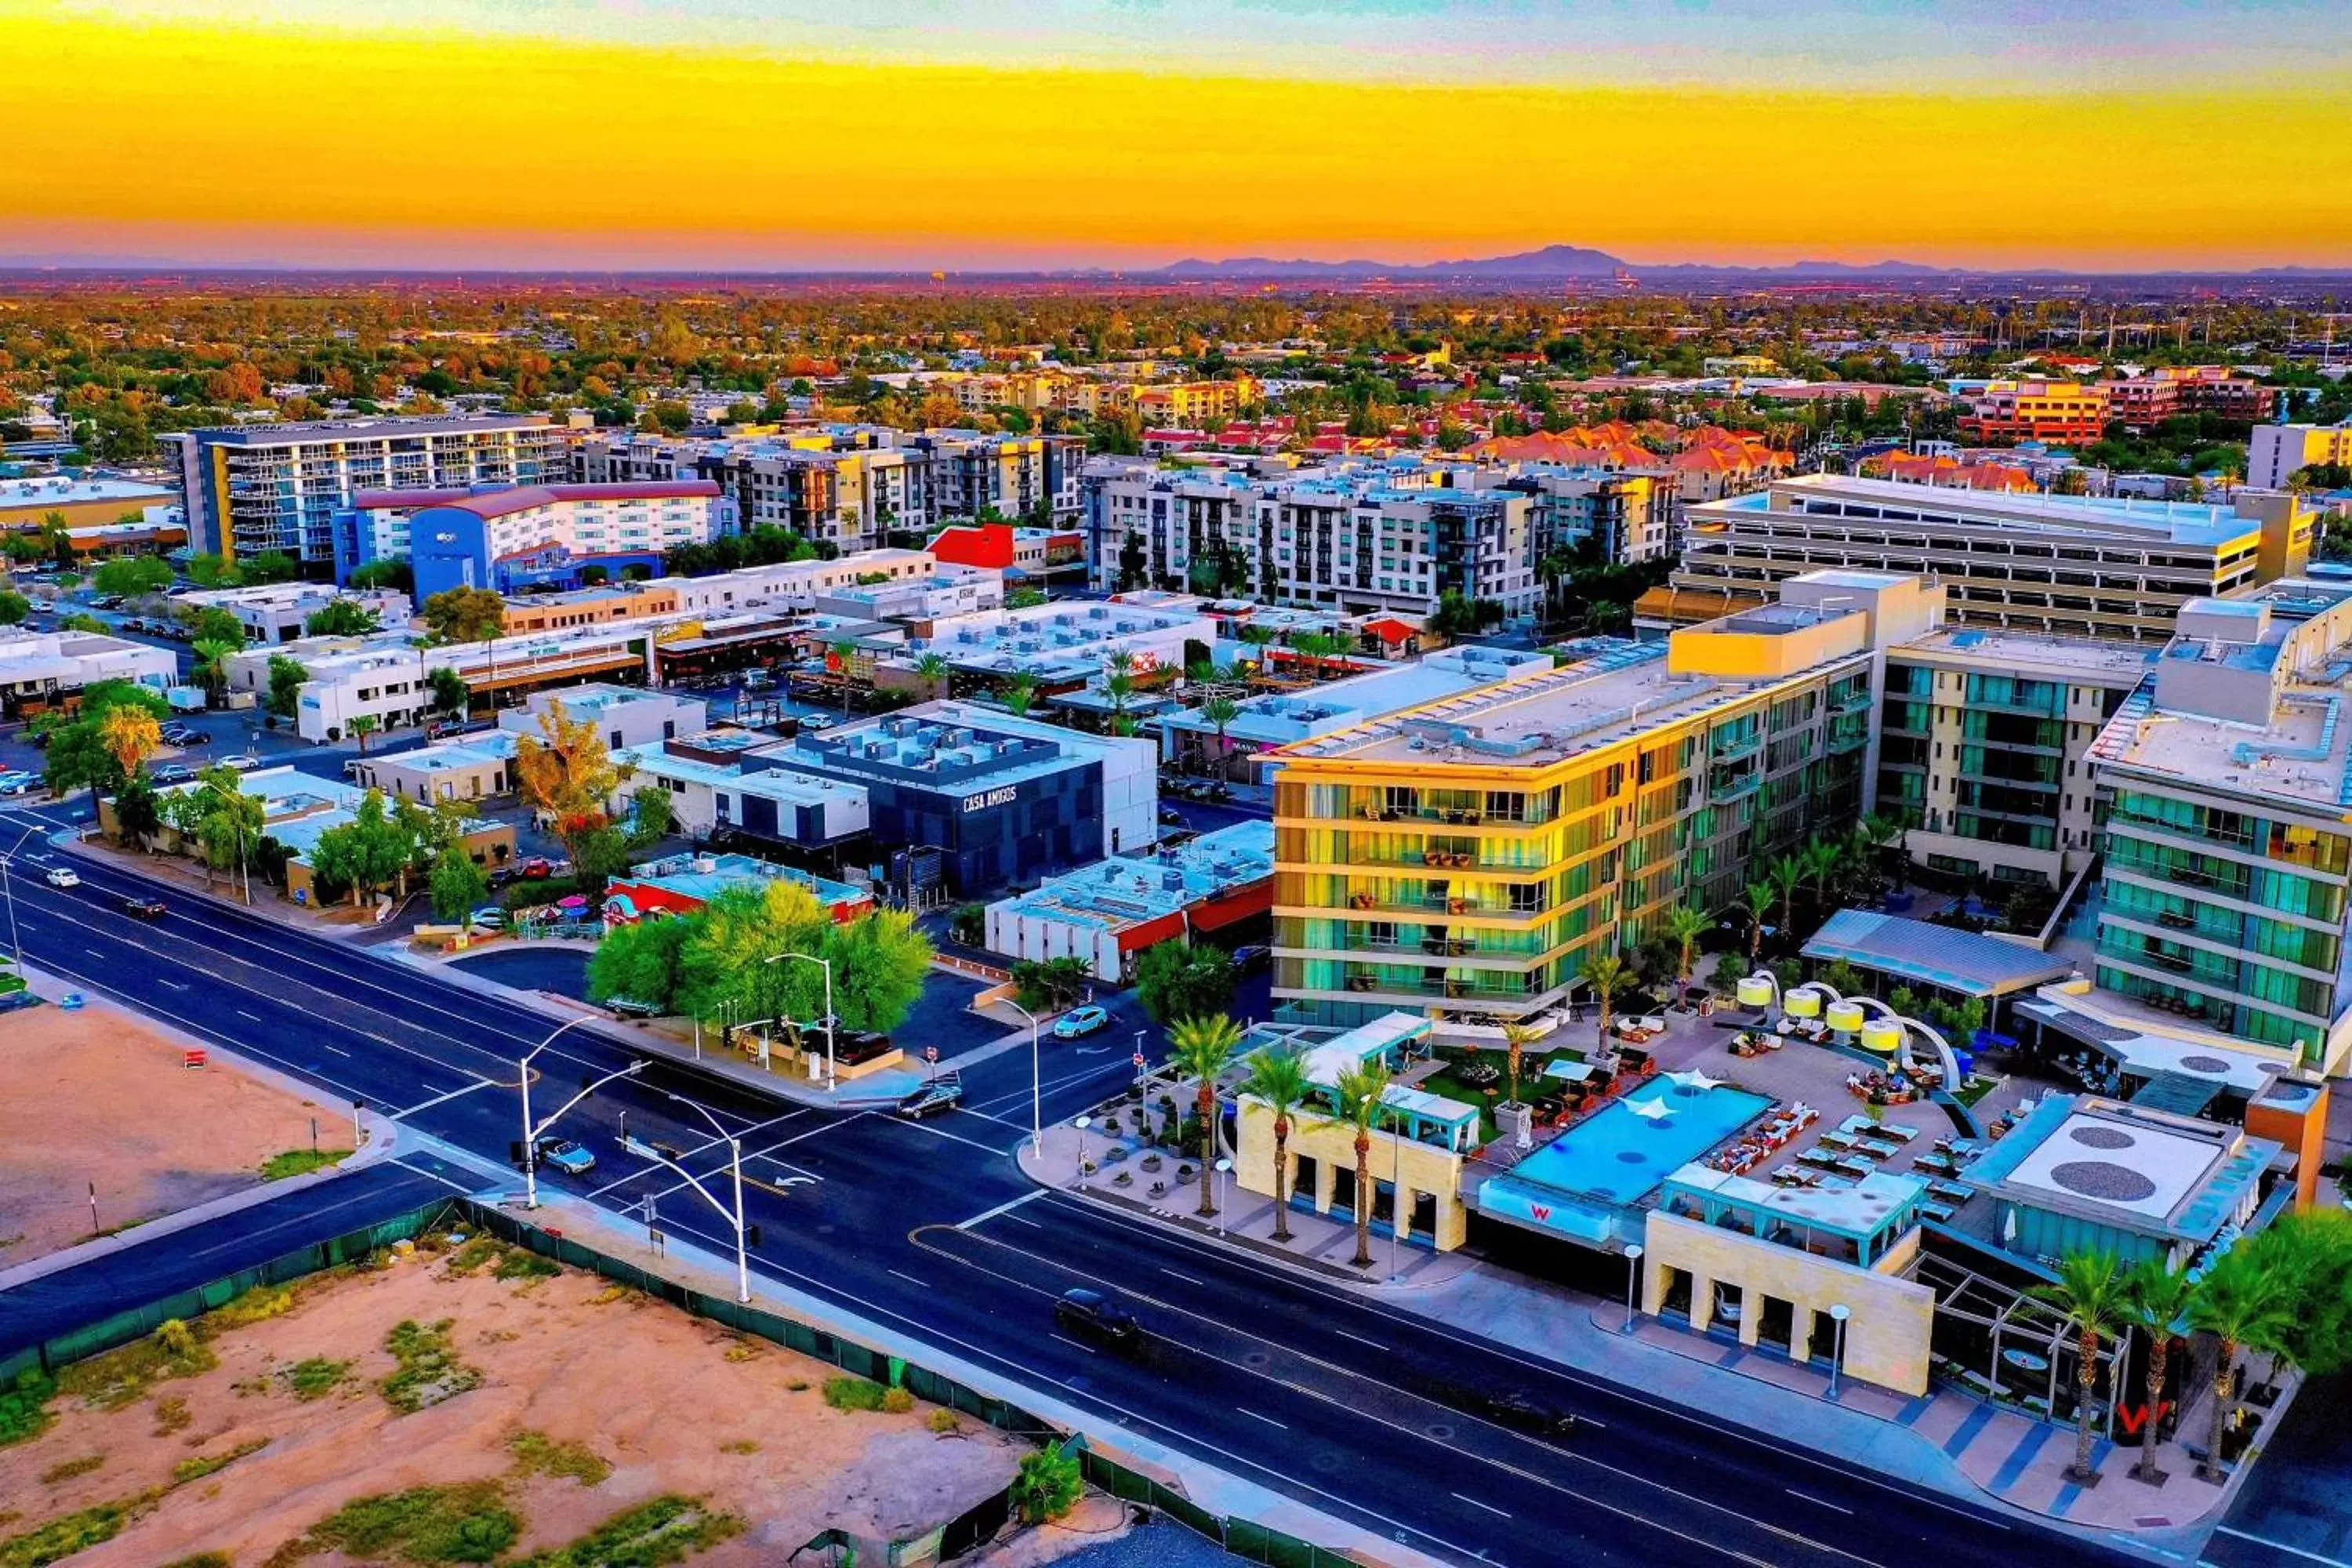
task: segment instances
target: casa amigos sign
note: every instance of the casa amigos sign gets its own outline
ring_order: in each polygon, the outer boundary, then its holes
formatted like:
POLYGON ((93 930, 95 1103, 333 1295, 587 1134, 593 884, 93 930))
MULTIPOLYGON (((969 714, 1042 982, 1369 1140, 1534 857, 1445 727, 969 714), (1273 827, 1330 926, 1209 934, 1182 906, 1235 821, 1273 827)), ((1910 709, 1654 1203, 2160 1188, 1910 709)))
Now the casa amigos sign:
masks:
POLYGON ((961 804, 962 813, 969 814, 1014 803, 1017 797, 1017 789, 1013 786, 1004 786, 963 797, 961 804))

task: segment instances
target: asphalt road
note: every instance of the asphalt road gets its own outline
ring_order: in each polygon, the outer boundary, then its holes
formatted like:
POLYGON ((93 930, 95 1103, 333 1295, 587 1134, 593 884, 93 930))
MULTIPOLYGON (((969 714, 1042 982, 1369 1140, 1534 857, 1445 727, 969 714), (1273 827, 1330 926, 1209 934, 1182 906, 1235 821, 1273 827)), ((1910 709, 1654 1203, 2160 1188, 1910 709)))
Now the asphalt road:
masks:
MULTIPOLYGON (((1014 1049, 966 1070, 966 1108, 928 1123, 781 1105, 677 1066, 656 1065, 592 1095, 556 1127, 598 1156, 585 1178, 541 1177, 624 1214, 654 1201, 662 1228, 728 1254, 732 1229, 675 1176, 624 1152, 620 1131, 674 1147, 706 1182, 726 1171, 726 1153, 699 1115, 667 1096, 688 1094, 744 1142, 749 1216, 763 1229, 754 1270, 1422 1550, 1465 1563, 1614 1564, 1963 1565, 2127 1561, 2106 1548, 1902 1485, 1515 1353, 1508 1348, 1034 1187, 1010 1157, 1029 1125, 1030 1053, 1014 1049), (1132 1301, 1150 1330, 1141 1352, 1124 1356, 1055 1331, 1052 1299, 1079 1282, 1105 1286, 1132 1301), (1585 1429, 1557 1446, 1509 1432, 1467 1412, 1486 1391, 1524 1387, 1583 1417, 1585 1429)), ((199 905, 174 890, 173 912, 152 924, 123 915, 117 901, 143 880, 110 865, 79 861, 84 886, 58 890, 24 873, 63 853, 37 844, 17 862, 16 901, 28 960, 91 990, 119 997, 478 1153, 502 1160, 518 1132, 517 1059, 550 1035, 549 1018, 222 905, 199 905)), ((1131 1031, 1040 1047, 1045 1118, 1069 1117, 1128 1081, 1131 1031)), ((543 1117, 582 1083, 632 1060, 625 1035, 593 1024, 569 1029, 536 1060, 532 1109, 543 1117)), ((142 1281, 115 1279, 118 1299, 141 1294, 142 1281)))

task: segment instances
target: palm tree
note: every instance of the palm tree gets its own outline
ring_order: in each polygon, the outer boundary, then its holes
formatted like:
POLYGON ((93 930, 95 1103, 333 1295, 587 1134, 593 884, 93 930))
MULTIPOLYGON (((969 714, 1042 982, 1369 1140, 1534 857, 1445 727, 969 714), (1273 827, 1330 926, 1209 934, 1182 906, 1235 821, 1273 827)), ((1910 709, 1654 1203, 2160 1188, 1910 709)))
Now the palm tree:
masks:
POLYGON ((1131 675, 1120 671, 1108 677, 1103 686, 1110 703, 1110 728, 1114 734, 1128 734, 1128 708, 1135 689, 1135 680, 1131 675))
POLYGON ((1524 1024, 1515 1021, 1503 1025, 1503 1033, 1507 1047, 1507 1066, 1511 1104, 1519 1104, 1519 1083, 1525 1047, 1537 1037, 1537 1031, 1524 1024))
POLYGON ((379 726, 379 720, 374 715, 362 714, 353 717, 349 726, 350 734, 358 742, 358 749, 362 755, 365 753, 369 735, 375 731, 379 726))
POLYGON ((2091 1461, 2094 1434, 2091 1416, 2097 1375, 2097 1360, 2102 1342, 2117 1335, 2130 1317, 2130 1279, 2114 1252, 2101 1251, 2070 1253, 2061 1261, 2057 1283, 2035 1289, 2034 1295, 2064 1313, 2076 1331, 2078 1361, 2075 1457, 2066 1476, 2076 1484, 2093 1484, 2097 1473, 2091 1461))
POLYGON ((101 744, 116 763, 127 781, 137 774, 142 765, 162 744, 160 724, 144 706, 127 702, 108 709, 99 721, 99 736, 101 744))
POLYGON ((1035 700, 1037 679, 1034 672, 1023 671, 1012 677, 1006 683, 1000 695, 1007 709, 1016 717, 1026 716, 1035 700))
POLYGON ((1793 895, 1805 879, 1806 872, 1803 863, 1796 856, 1784 856, 1772 862, 1766 871, 1767 879, 1779 895, 1781 917, 1780 924, 1784 931, 1793 929, 1793 895))
POLYGON ((1220 776, 1225 775, 1228 752, 1227 740, 1227 727, 1240 713, 1239 705, 1229 697, 1216 696, 1202 704, 1198 711, 1201 718, 1213 725, 1217 742, 1220 776))
POLYGON ((1834 840, 1817 838, 1808 843, 1797 858, 1811 886, 1817 913, 1826 906, 1826 880, 1837 872, 1844 858, 1843 847, 1834 840))
POLYGON ((2213 1335, 2218 1342, 2207 1457, 2199 1472, 2206 1479, 2219 1483, 2227 1476, 2221 1466, 2221 1447, 2227 1415, 2233 1402, 2234 1363, 2239 1349, 2274 1347, 2293 1323, 2293 1307, 2286 1295, 2284 1277, 2245 1247, 2240 1245, 2221 1255, 2190 1290, 2186 1317, 2191 1329, 2213 1335))
POLYGON ((191 673, 195 681, 206 689, 208 702, 217 702, 226 681, 226 659, 239 650, 242 645, 217 638, 203 638, 191 645, 194 660, 191 673))
POLYGON ((1170 1029, 1172 1065, 1183 1075, 1197 1080, 1196 1107, 1201 1125, 1201 1155, 1199 1215, 1206 1217, 1216 1214, 1212 1171, 1215 1162, 1216 1082, 1243 1039, 1242 1027, 1225 1015, 1218 1014, 1204 1017, 1178 1019, 1170 1029))
POLYGON ((1699 940, 1711 924, 1707 916, 1698 909, 1686 904, 1669 910, 1664 916, 1663 933, 1674 945, 1676 956, 1677 1002, 1686 997, 1699 940))
POLYGON ((849 639, 840 639, 830 644, 829 652, 838 671, 841 700, 845 720, 849 712, 851 671, 856 650, 856 643, 849 639))
POLYGON ((1355 1127, 1354 1148, 1356 1158, 1354 1205, 1357 1233, 1356 1268, 1368 1268, 1372 1260, 1370 1243, 1373 1189, 1370 1169, 1370 1134, 1382 1118, 1384 1096, 1391 1078, 1384 1059, 1376 1059, 1339 1074, 1336 1084, 1341 1117, 1355 1127))
POLYGON ((1860 835, 1872 847, 1883 868, 1891 858, 1899 892, 1904 885, 1906 857, 1899 853, 1892 857, 1885 856, 1885 851, 1890 848, 1901 849, 1906 841, 1907 830, 1901 817, 1887 813, 1873 813, 1863 819, 1858 829, 1860 835))
POLYGON ((949 660, 942 655, 933 651, 923 654, 916 662, 915 672, 919 678, 926 682, 933 698, 944 697, 950 670, 949 660))
POLYGON ((1769 881, 1748 883, 1743 889, 1744 908, 1749 921, 1748 960, 1751 973, 1760 965, 1760 951, 1765 925, 1780 893, 1769 881))
POLYGON ((2156 1464, 2160 1407, 2166 1381, 2168 1354, 2176 1326, 2187 1311, 2191 1287, 2185 1275, 2168 1267, 2160 1258, 2147 1258, 2133 1269, 2126 1281, 2128 1314, 2134 1323, 2147 1331, 2149 1339, 2146 1386, 2147 1418, 2140 1456, 2131 1472, 2147 1484, 2160 1485, 2165 1476, 2156 1464))
POLYGON ((1306 1097, 1310 1088, 1301 1054, 1296 1049, 1266 1047, 1253 1053, 1248 1059, 1249 1074, 1241 1086, 1241 1091, 1256 1097, 1272 1110, 1275 1144, 1274 1180, 1275 1218, 1273 1239, 1285 1243, 1293 1237, 1287 1223, 1287 1140, 1291 1128, 1290 1113, 1306 1097))
POLYGON ((1597 1005, 1598 1042, 1600 1049, 1605 1052, 1609 1047, 1609 1038, 1616 997, 1631 984, 1632 973, 1624 959, 1617 953, 1603 952, 1589 956, 1580 968, 1579 978, 1592 987, 1597 1005))

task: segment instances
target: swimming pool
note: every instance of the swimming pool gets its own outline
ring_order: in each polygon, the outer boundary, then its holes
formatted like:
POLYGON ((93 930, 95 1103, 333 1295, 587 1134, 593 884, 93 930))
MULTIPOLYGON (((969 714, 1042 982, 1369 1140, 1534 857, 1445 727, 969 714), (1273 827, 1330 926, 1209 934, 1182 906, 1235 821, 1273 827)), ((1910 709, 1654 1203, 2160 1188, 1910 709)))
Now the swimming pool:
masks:
POLYGON ((1772 1101, 1762 1096, 1726 1087, 1696 1089, 1660 1078, 1644 1083, 1530 1154, 1509 1170, 1507 1180, 1628 1205, 1641 1199, 1677 1168, 1701 1156, 1770 1107, 1772 1101), (1663 1102, 1669 1114, 1655 1119, 1635 1112, 1634 1105, 1663 1102))

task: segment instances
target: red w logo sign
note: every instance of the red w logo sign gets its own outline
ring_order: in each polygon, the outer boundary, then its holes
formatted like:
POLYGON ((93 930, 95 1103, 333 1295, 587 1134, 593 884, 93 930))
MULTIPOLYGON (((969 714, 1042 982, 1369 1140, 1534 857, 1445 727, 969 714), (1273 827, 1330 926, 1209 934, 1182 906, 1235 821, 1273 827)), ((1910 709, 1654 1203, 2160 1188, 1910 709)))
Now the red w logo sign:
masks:
POLYGON ((1531 1217, 1539 1222, 1548 1221, 1551 1212, 1550 1206, 1547 1205, 1530 1205, 1531 1217))
MULTIPOLYGON (((2146 1405, 2118 1405, 2116 1412, 2118 1420, 2126 1435, 2137 1436, 2149 1421, 2149 1411, 2146 1405)), ((2173 1408, 2173 1401, 2164 1401, 2157 1406, 2155 1413, 2158 1421, 2173 1408)))

